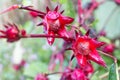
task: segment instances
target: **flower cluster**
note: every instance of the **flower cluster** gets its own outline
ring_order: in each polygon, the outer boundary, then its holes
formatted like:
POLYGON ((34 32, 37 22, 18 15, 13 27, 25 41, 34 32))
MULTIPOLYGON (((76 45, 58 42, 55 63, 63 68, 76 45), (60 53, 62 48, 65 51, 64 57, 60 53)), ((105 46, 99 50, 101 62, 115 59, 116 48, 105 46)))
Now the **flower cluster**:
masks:
MULTIPOLYGON (((56 6, 54 10, 50 10, 47 6, 46 8, 46 12, 43 12, 38 10, 34 10, 31 6, 15 5, 4 11, 1 13, 5 13, 4 12, 16 9, 21 9, 28 10, 30 15, 35 19, 38 17, 39 17, 43 20, 36 26, 43 26, 44 30, 44 34, 26 34, 26 32, 23 28, 23 30, 21 30, 14 24, 12 24, 8 23, 8 25, 4 25, 5 29, 6 30, 0 30, 1 33, 0 38, 6 38, 7 40, 7 42, 14 42, 19 40, 22 38, 43 38, 43 37, 47 38, 47 41, 49 45, 52 45, 54 42, 55 38, 62 38, 63 40, 63 44, 61 50, 60 50, 54 54, 52 54, 49 67, 51 71, 53 71, 58 61, 59 61, 61 70, 62 70, 63 63, 66 57, 65 56, 66 51, 68 50, 72 50, 73 54, 71 58, 68 63, 69 63, 67 67, 62 73, 61 79, 59 80, 89 80, 90 76, 88 75, 93 74, 94 70, 93 66, 91 62, 92 61, 104 67, 107 67, 106 63, 104 61, 100 55, 98 51, 98 47, 100 50, 101 48, 99 47, 103 46, 103 47, 102 50, 105 52, 110 53, 108 52, 113 53, 115 47, 113 44, 105 45, 104 47, 105 42, 98 41, 99 36, 106 36, 106 33, 102 30, 97 38, 95 38, 94 32, 97 34, 92 28, 88 26, 87 22, 93 22, 91 21, 91 15, 93 15, 94 10, 96 10, 102 2, 99 3, 95 0, 91 0, 91 1, 87 6, 83 8, 81 5, 81 0, 78 0, 78 10, 79 22, 77 26, 71 25, 74 20, 74 18, 69 17, 62 14, 64 11, 59 12, 59 6, 56 6), (75 67, 73 67, 69 64, 72 62, 73 58, 76 58, 77 62, 75 67), (86 32, 85 36, 80 29, 81 26, 86 32), (67 29, 67 27, 69 24, 70 30, 67 29)), ((49 80, 47 76, 49 76, 47 74, 43 74, 39 73, 34 79, 35 80, 49 80)), ((17 70, 23 65, 26 63, 24 62, 20 62, 22 63, 18 65, 14 65, 14 68, 17 70)), ((120 0, 116 0, 114 1, 118 4, 120 4, 120 0)))

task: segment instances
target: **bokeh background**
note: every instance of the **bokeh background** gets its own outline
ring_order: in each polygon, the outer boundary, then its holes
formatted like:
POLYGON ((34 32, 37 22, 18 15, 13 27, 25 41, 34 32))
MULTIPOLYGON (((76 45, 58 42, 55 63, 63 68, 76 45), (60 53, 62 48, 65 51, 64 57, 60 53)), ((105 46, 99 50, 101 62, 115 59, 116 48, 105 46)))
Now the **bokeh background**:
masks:
MULTIPOLYGON (((62 42, 64 41, 56 39, 54 44, 51 46, 49 46, 45 39, 41 39, 37 38, 39 39, 21 39, 20 41, 12 43, 7 43, 5 39, 0 39, 0 80, 33 80, 37 73, 48 72, 48 66, 50 59, 50 55, 54 52, 58 52, 62 45, 62 42), (19 64, 23 59, 25 62, 25 66, 19 71, 20 70, 15 70, 14 64, 19 64), (59 45, 58 43, 59 41, 59 45), (57 48, 56 46, 57 44, 57 48)), ((116 5, 114 1, 113 3, 113 0, 111 0, 101 5, 94 13, 96 21, 94 25, 93 24, 94 29, 98 32, 99 31, 104 27, 107 34, 107 38, 102 38, 100 39, 109 43, 110 41, 115 39, 116 41, 115 43, 118 49, 115 50, 114 53, 118 60, 118 66, 120 63, 119 64, 120 56, 120 6, 116 5), (116 8, 116 10, 113 9, 116 8), (105 21, 108 20, 108 22, 105 21)), ((73 24, 77 24, 78 20, 77 9, 77 0, 31 0, 0 0, 0 11, 1 11, 11 6, 12 5, 16 4, 31 5, 35 7, 33 8, 43 11, 45 11, 46 6, 50 7, 52 10, 58 3, 61 7, 60 11, 61 10, 65 9, 65 11, 64 15, 70 16, 74 18, 75 18, 75 20, 73 24)), ((4 29, 3 25, 7 23, 14 23, 18 25, 20 29, 24 28, 27 32, 28 33, 43 33, 43 31, 42 27, 38 27, 35 25, 42 21, 41 20, 40 18, 34 19, 34 18, 30 16, 29 12, 24 10, 14 10, 1 15, 0 16, 0 29, 4 29)), ((108 68, 106 69, 98 65, 93 63, 96 70, 96 71, 92 79, 93 80, 101 80, 101 77, 105 76, 103 75, 108 75, 108 71, 109 67, 113 62, 113 60, 107 57, 102 55, 108 66, 108 68)), ((52 80, 59 80, 60 75, 54 75, 50 76, 50 78, 52 80)), ((87 2, 91 1, 89 0, 82 0, 83 2, 83 6, 85 6, 87 2)), ((64 67, 65 66, 68 64, 66 60, 64 63, 64 67)), ((104 78, 102 78, 106 80, 108 79, 104 78)), ((68 57, 70 52, 69 53, 68 51, 68 57)), ((100 1, 102 0, 97 0, 100 1)))

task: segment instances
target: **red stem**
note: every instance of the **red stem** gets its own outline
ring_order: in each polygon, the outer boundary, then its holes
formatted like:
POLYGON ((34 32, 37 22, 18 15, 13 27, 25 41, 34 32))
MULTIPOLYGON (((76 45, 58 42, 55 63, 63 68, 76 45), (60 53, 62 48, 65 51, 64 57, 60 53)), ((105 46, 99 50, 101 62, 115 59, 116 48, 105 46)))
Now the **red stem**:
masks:
POLYGON ((69 38, 61 36, 54 36, 43 34, 29 34, 25 36, 21 36, 21 38, 49 38, 47 37, 58 38, 69 39, 69 38))
POLYGON ((2 38, 8 38, 5 36, 0 36, 0 40, 2 38))
POLYGON ((24 9, 30 11, 31 11, 42 14, 43 15, 47 14, 46 13, 39 11, 33 9, 28 7, 21 6, 21 7, 18 8, 20 9, 24 9))
POLYGON ((81 25, 83 22, 82 17, 83 19, 82 15, 83 17, 83 13, 81 4, 81 0, 78 0, 78 11, 79 21, 81 25))

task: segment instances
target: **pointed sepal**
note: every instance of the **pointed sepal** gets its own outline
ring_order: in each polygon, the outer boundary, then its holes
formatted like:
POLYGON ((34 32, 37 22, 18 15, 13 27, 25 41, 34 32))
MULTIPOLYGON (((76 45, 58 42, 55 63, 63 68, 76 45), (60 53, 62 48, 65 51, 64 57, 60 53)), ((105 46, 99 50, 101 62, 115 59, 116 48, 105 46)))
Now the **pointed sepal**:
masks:
POLYGON ((106 67, 106 64, 99 54, 96 50, 95 50, 91 52, 88 56, 89 59, 95 62, 104 67, 106 67))
POLYGON ((58 4, 54 10, 55 11, 57 12, 59 8, 58 4))
MULTIPOLYGON (((49 45, 52 45, 54 42, 55 38, 52 37, 48 37, 47 40, 49 45)), ((54 32, 50 32, 48 33, 50 36, 54 36, 54 32)))

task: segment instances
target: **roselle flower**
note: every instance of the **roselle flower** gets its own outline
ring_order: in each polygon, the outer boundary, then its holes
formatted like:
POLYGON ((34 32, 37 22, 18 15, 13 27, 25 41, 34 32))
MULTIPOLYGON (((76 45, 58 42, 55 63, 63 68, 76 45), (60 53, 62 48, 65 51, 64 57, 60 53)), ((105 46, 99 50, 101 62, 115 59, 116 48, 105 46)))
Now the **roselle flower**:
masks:
MULTIPOLYGON (((68 38, 69 37, 66 30, 65 26, 68 24, 72 23, 74 19, 70 17, 64 16, 61 14, 65 11, 58 12, 58 5, 53 11, 51 10, 47 7, 46 8, 47 13, 46 11, 46 13, 32 9, 33 8, 27 7, 22 6, 20 7, 19 8, 19 9, 23 9, 38 13, 38 17, 42 18, 42 22, 39 24, 38 25, 38 26, 43 25, 44 27, 44 32, 48 35, 53 36, 58 35, 62 37, 67 37, 68 38)), ((54 41, 54 38, 52 37, 48 37, 47 39, 49 44, 52 45, 54 41)))
MULTIPOLYGON (((31 8, 33 7, 29 6, 15 5, 12 6, 5 10, 0 13, 1 14, 2 14, 9 11, 17 9, 22 9, 30 11, 32 11, 31 15, 35 17, 37 17, 37 16, 41 18, 42 18, 42 22, 39 24, 38 25, 38 26, 41 25, 45 26, 44 27, 45 33, 48 35, 52 36, 59 35, 61 37, 67 37, 68 38, 69 37, 66 31, 65 25, 66 26, 68 24, 72 23, 74 19, 70 17, 64 16, 61 14, 65 11, 64 10, 60 12, 58 12, 58 5, 53 11, 51 10, 47 7, 46 8, 47 13, 46 11, 46 13, 41 11, 38 11, 31 8)), ((48 37, 47 39, 49 44, 52 45, 54 41, 54 38, 52 37, 48 37)))
POLYGON ((96 48, 98 48, 104 44, 103 42, 100 42, 96 40, 91 38, 88 36, 88 32, 87 31, 86 35, 82 36, 77 38, 75 42, 73 44, 72 48, 74 52, 75 57, 77 58, 78 64, 82 67, 84 67, 87 63, 87 62, 91 60, 97 63, 102 66, 106 67, 106 64, 105 63, 97 51, 96 48))
MULTIPOLYGON (((58 5, 53 11, 51 10, 47 7, 46 8, 46 13, 44 12, 38 11, 33 9, 28 6, 24 7, 26 6, 22 6, 20 7, 19 8, 19 9, 23 9, 38 13, 38 17, 42 18, 42 22, 38 24, 38 26, 43 25, 44 27, 44 32, 48 35, 53 36, 58 35, 62 37, 67 37, 68 38, 69 37, 66 30, 65 26, 68 24, 72 23, 74 19, 70 17, 64 16, 61 14, 65 11, 58 12, 58 5)), ((54 38, 52 37, 48 37, 47 39, 49 44, 52 45, 54 41, 54 38)))
POLYGON ((112 44, 108 44, 104 46, 103 51, 103 52, 108 53, 113 53, 115 49, 115 45, 111 43, 112 44))
POLYGON ((35 78, 33 79, 36 80, 49 80, 45 74, 37 74, 35 78))
MULTIPOLYGON (((39 24, 37 25, 43 25, 44 27, 45 32, 44 30, 44 32, 49 35, 52 36, 58 35, 61 36, 65 37, 69 37, 66 31, 65 26, 66 25, 72 23, 74 19, 70 17, 64 16, 62 15, 63 11, 59 13, 58 10, 58 5, 53 11, 49 10, 48 6, 47 9, 46 7, 47 12, 43 14, 39 15, 41 14, 37 15, 43 19, 43 21, 39 24)), ((52 37, 48 37, 50 38, 47 38, 49 44, 52 45, 54 41, 54 38, 52 37)))
POLYGON ((8 23, 10 24, 3 26, 7 29, 5 30, 0 30, 0 31, 2 34, 3 37, 4 35, 7 39, 7 42, 14 42, 19 40, 21 36, 25 36, 26 35, 26 31, 24 30, 19 30, 17 26, 14 24, 12 24, 8 23))

